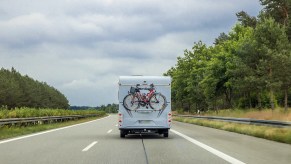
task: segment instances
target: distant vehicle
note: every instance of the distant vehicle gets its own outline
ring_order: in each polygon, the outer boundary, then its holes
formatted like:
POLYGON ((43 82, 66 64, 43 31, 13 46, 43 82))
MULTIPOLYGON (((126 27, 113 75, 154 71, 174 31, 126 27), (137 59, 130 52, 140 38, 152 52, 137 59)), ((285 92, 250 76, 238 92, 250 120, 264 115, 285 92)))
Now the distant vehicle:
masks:
POLYGON ((172 117, 171 110, 171 78, 164 76, 120 76, 119 81, 119 91, 118 95, 119 103, 118 122, 118 126, 120 131, 120 137, 123 138, 128 134, 149 133, 154 133, 163 134, 164 137, 168 137, 169 130, 171 126, 172 117))

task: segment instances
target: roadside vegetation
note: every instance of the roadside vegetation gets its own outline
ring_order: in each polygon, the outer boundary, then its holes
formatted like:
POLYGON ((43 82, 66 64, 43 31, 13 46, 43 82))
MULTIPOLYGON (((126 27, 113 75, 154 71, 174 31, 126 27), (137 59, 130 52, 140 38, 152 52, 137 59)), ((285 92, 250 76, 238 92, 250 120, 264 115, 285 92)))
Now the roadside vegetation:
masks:
MULTIPOLYGON (((196 41, 191 50, 185 50, 183 55, 177 58, 177 63, 163 75, 172 76, 172 108, 179 114, 197 114, 207 116, 218 116, 274 120, 291 121, 291 112, 289 107, 291 103, 291 1, 283 0, 259 0, 263 7, 258 16, 251 16, 247 12, 243 11, 236 13, 238 21, 227 34, 223 32, 213 41, 213 45, 207 45, 201 41, 196 41)), ((291 144, 291 128, 280 128, 233 123, 191 118, 174 117, 174 120, 249 135, 276 141, 291 144)))
POLYGON ((106 112, 107 113, 117 113, 118 111, 119 105, 117 104, 112 103, 112 104, 103 105, 95 107, 85 106, 71 106, 70 109, 77 110, 92 109, 94 109, 106 112))
POLYGON ((40 82, 26 75, 21 75, 17 70, 12 67, 11 70, 9 70, 2 68, 0 70, 0 107, 4 106, 9 109, 18 108, 23 106, 33 108, 50 108, 69 109, 69 103, 66 97, 59 91, 53 87, 44 82, 40 82))
POLYGON ((96 116, 90 116, 89 118, 85 118, 74 120, 67 121, 63 122, 49 122, 49 124, 24 124, 4 125, 0 126, 0 140, 19 136, 47 130, 63 127, 71 125, 80 123, 85 122, 106 116, 106 112, 104 111, 94 109, 80 110, 76 110, 54 109, 44 109, 24 108, 20 108, 10 109, 0 108, 0 119, 19 118, 36 117, 57 116, 80 115, 89 115, 93 114, 96 116))
POLYGON ((243 10, 236 14, 238 21, 233 27, 231 31, 227 33, 222 32, 214 41, 213 45, 207 45, 201 41, 195 42, 191 50, 185 50, 183 55, 177 58, 177 63, 164 74, 172 77, 172 104, 174 109, 180 109, 184 112, 188 112, 193 113, 199 111, 207 111, 211 110, 217 112, 222 109, 255 109, 259 111, 263 109, 270 109, 275 110, 276 107, 282 107, 286 112, 291 103, 291 22, 291 1, 281 0, 259 0, 263 8, 258 16, 251 16, 243 10))
POLYGON ((76 120, 51 124, 40 124, 32 126, 4 126, 0 127, 0 140, 5 139, 21 136, 43 131, 48 130, 59 128, 72 125, 90 121, 99 118, 106 116, 105 114, 99 116, 87 118, 76 120))
POLYGON ((276 108, 275 110, 269 109, 265 109, 259 110, 255 109, 241 110, 221 110, 218 112, 212 111, 206 112, 202 115, 209 116, 217 116, 228 117, 247 118, 257 119, 270 120, 291 121, 291 111, 289 107, 289 110, 285 111, 285 109, 281 108, 276 108))
POLYGON ((174 114, 187 114, 191 115, 210 116, 217 116, 226 117, 245 118, 259 119, 266 120, 272 120, 287 121, 291 121, 291 111, 290 107, 287 111, 283 108, 275 108, 274 110, 270 109, 264 109, 260 110, 254 109, 227 109, 215 111, 211 110, 203 112, 200 112, 199 115, 196 111, 195 113, 183 112, 183 110, 174 111, 174 114))
POLYGON ((291 129, 289 128, 276 128, 264 126, 248 125, 243 124, 231 123, 219 121, 206 120, 202 119, 186 118, 178 117, 174 117, 174 120, 177 121, 194 124, 209 127, 238 133, 257 137, 275 141, 285 143, 291 144, 291 129))
POLYGON ((7 109, 3 108, 1 109, 0 107, 0 119, 11 118, 18 118, 37 117, 54 116, 58 116, 77 115, 81 115, 98 114, 96 115, 101 116, 105 115, 105 111, 95 110, 97 109, 81 110, 74 110, 56 109, 38 109, 30 108, 22 107, 24 108, 7 109))

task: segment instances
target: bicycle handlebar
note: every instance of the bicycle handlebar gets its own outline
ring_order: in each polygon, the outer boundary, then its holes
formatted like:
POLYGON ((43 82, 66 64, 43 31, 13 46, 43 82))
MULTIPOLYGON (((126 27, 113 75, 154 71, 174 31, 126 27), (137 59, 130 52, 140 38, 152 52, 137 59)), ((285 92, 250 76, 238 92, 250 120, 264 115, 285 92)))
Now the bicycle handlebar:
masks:
POLYGON ((141 88, 144 90, 150 90, 154 88, 152 88, 141 88))
POLYGON ((136 88, 143 89, 150 89, 154 88, 154 84, 150 84, 150 88, 139 88, 140 84, 138 84, 137 83, 136 88))

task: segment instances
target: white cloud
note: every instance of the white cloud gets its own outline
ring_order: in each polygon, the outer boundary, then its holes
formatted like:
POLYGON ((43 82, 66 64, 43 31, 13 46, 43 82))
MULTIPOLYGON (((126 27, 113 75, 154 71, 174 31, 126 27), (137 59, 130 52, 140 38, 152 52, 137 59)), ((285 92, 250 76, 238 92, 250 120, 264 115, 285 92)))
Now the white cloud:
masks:
POLYGON ((176 57, 182 55, 185 49, 191 49, 193 43, 200 40, 211 45, 220 32, 227 32, 236 21, 235 13, 244 10, 255 16, 260 9, 259 2, 251 0, 222 0, 218 1, 210 0, 163 0, 159 1, 151 0, 138 1, 134 0, 47 0, 40 1, 36 0, 17 0, 13 1, 3 0, 0 4, 0 67, 9 68, 14 67, 23 74, 27 74, 37 80, 44 81, 58 89, 66 95, 72 105, 89 105, 94 106, 113 102, 117 102, 117 83, 119 75, 132 75, 136 74, 151 75, 161 75, 176 63, 176 57))

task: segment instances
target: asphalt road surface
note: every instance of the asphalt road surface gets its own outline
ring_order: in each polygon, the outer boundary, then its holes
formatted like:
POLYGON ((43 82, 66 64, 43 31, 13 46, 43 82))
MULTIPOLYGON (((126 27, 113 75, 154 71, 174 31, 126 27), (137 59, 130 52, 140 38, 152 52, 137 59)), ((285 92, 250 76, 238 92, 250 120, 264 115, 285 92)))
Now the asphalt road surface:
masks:
POLYGON ((0 164, 88 164, 118 163, 123 164, 154 164, 165 163, 169 164, 184 163, 195 163, 199 164, 204 163, 231 163, 278 164, 291 163, 291 145, 279 143, 239 134, 184 123, 174 122, 169 134, 169 138, 164 138, 158 135, 131 135, 124 138, 119 138, 119 131, 117 125, 117 115, 112 115, 105 118, 77 125, 15 138, 7 140, 0 141, 0 164))

